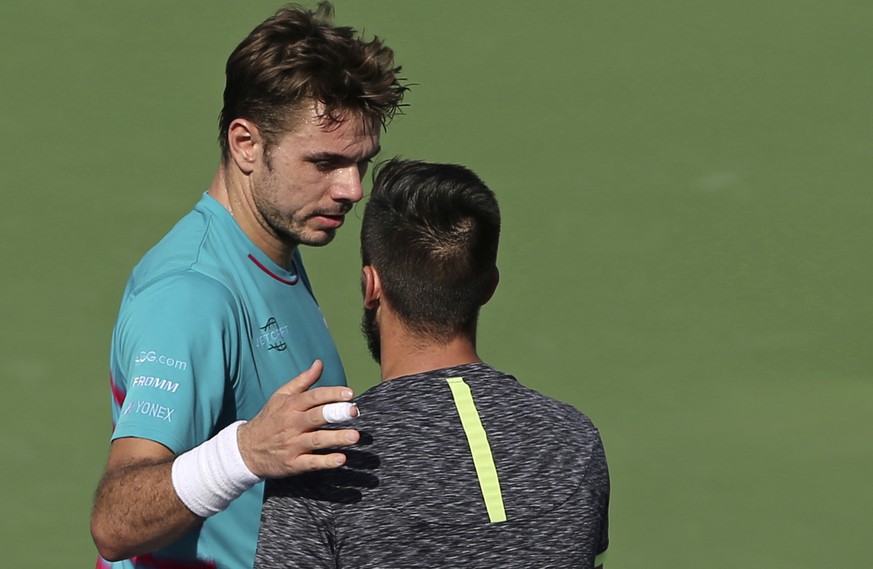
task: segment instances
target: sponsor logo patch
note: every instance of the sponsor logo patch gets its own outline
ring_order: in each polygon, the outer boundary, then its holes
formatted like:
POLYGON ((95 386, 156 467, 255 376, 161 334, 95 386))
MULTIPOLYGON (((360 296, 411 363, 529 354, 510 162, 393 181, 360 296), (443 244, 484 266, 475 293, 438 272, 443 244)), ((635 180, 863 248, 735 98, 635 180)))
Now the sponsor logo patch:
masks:
POLYGON ((188 365, 187 361, 180 360, 152 351, 148 351, 142 350, 136 357, 134 361, 136 365, 154 362, 174 369, 183 371, 187 369, 188 365))
POLYGON ((172 416, 175 410, 174 408, 170 408, 165 406, 146 401, 131 401, 124 404, 123 415, 136 414, 149 416, 172 423, 172 416))
POLYGON ((131 388, 136 387, 142 387, 151 388, 172 393, 175 393, 178 389, 180 384, 163 378, 152 376, 138 376, 133 378, 130 384, 131 388))
POLYGON ((288 326, 280 326, 274 317, 270 317, 267 321, 264 326, 260 327, 261 333, 254 339, 255 343, 258 347, 267 347, 268 350, 285 351, 287 348, 287 344, 284 339, 288 331, 288 326))

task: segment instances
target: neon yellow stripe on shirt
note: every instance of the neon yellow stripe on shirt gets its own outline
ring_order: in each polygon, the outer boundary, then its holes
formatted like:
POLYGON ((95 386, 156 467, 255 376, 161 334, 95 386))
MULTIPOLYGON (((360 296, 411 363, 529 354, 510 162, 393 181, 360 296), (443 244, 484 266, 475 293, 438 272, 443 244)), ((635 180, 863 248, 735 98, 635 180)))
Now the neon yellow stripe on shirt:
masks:
POLYGON ((499 480, 489 443, 469 387, 460 376, 447 379, 470 449, 488 515, 491 523, 498 523, 506 521, 506 517, 499 480))

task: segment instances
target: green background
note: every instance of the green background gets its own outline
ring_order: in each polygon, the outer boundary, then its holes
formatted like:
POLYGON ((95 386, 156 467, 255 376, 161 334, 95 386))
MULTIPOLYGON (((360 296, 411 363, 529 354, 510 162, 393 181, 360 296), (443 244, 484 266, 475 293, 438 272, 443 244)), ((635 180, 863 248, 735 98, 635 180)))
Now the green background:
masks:
MULTIPOLYGON (((485 359, 531 386, 581 407, 602 429, 613 480, 609 568, 866 567, 873 521, 870 341, 873 337, 870 258, 873 163, 872 4, 866 0, 467 1, 337 0, 338 21, 387 38, 413 87, 406 110, 383 137, 383 155, 466 163, 497 192, 504 214, 500 289, 481 315, 480 348, 485 359)), ((95 553, 88 532, 90 502, 106 456, 110 424, 107 360, 110 331, 126 277, 137 259, 190 208, 211 180, 218 156, 215 140, 225 58, 240 39, 279 5, 275 2, 214 2, 7 1, 0 3, 0 239, 3 266, 0 272, 0 390, 0 527, 3 567, 93 567, 95 553)), ((305 252, 311 277, 355 388, 364 389, 379 378, 359 335, 358 216, 353 215, 332 246, 305 252)))

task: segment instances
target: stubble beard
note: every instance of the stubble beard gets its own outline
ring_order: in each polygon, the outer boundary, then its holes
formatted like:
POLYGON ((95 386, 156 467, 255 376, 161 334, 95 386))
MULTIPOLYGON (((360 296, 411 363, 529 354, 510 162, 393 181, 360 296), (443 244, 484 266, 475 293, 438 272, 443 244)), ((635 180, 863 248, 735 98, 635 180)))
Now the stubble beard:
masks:
POLYGON ((362 332, 367 342, 367 346, 370 353, 376 363, 381 364, 381 340, 379 326, 376 317, 376 307, 372 308, 365 308, 362 318, 361 327, 362 332))
POLYGON ((280 226, 275 228, 277 234, 283 242, 290 246, 302 245, 314 247, 322 247, 332 242, 336 235, 336 229, 314 230, 309 230, 305 227, 299 230, 286 226, 280 226))
MULTIPOLYGON (((336 229, 330 228, 317 230, 308 228, 305 223, 315 214, 300 218, 300 212, 295 212, 286 217, 275 205, 275 192, 270 191, 267 197, 255 192, 253 198, 259 216, 269 232, 273 234, 277 239, 289 248, 293 248, 300 245, 319 247, 329 244, 336 237, 336 229)), ((263 187, 275 188, 272 173, 272 169, 268 169, 271 173, 270 178, 259 184, 263 187)))

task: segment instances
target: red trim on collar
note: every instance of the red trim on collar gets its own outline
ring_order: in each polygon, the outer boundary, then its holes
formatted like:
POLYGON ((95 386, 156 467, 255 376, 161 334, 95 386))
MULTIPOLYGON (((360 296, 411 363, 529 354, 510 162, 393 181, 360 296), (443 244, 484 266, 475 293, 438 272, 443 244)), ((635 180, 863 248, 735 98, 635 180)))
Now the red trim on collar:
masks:
POLYGON ((284 284, 291 285, 295 285, 299 280, 299 275, 295 275, 292 281, 279 276, 274 273, 268 268, 260 262, 250 253, 247 257, 252 261, 262 270, 267 274, 273 278, 284 284))

